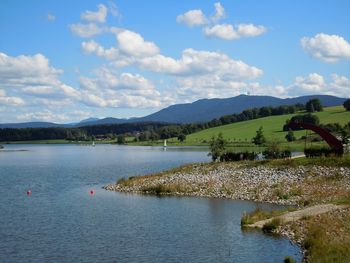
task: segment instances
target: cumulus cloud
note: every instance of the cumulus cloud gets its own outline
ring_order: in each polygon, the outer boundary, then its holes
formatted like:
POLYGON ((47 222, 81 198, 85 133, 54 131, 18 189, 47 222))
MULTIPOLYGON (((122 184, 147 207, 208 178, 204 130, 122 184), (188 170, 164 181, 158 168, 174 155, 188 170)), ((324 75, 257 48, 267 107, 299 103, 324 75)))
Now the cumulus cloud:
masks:
POLYGON ((102 4, 100 4, 98 5, 98 9, 96 12, 90 11, 85 11, 85 12, 81 14, 81 19, 85 21, 92 22, 104 23, 106 21, 107 11, 108 10, 106 6, 102 4))
POLYGON ((164 105, 164 99, 151 81, 138 74, 126 73, 117 73, 106 67, 103 67, 95 71, 95 78, 80 77, 80 81, 82 102, 89 106, 102 107, 121 107, 132 108, 136 107, 143 108, 158 108, 164 105))
POLYGON ((0 89, 0 104, 4 105, 15 106, 20 106, 25 104, 24 100, 18 97, 7 96, 6 93, 6 91, 2 89, 0 89))
POLYGON ((199 75, 214 74, 219 75, 227 79, 244 79, 257 78, 263 74, 262 70, 252 66, 250 66, 241 61, 234 60, 225 54, 224 53, 204 51, 200 51, 192 49, 187 49, 182 52, 182 57, 178 60, 160 55, 143 59, 138 62, 145 69, 151 70, 156 72, 169 74, 172 75, 192 75, 196 76, 199 75))
POLYGON ((288 94, 292 96, 308 95, 317 94, 324 94, 337 96, 344 97, 349 97, 350 91, 350 81, 347 77, 338 75, 336 74, 332 74, 330 80, 328 80, 323 76, 316 73, 312 73, 306 76, 300 76, 296 77, 294 83, 288 87, 288 94))
POLYGON ((94 23, 83 24, 81 23, 76 23, 78 24, 73 24, 69 25, 70 30, 76 35, 80 37, 86 38, 95 36, 103 33, 107 31, 108 30, 106 27, 102 27, 97 25, 94 23))
POLYGON ((119 45, 119 49, 123 52, 128 55, 139 57, 143 57, 152 56, 158 54, 160 51, 157 45, 156 46, 153 42, 145 41, 143 37, 139 34, 128 30, 125 30, 117 34, 117 38, 119 45))
POLYGON ((222 3, 218 2, 214 4, 215 10, 215 14, 210 17, 211 24, 206 17, 201 10, 191 10, 184 14, 177 17, 177 22, 186 24, 191 27, 195 25, 201 25, 210 24, 203 28, 203 34, 208 37, 213 38, 218 38, 226 40, 235 40, 239 39, 243 37, 254 37, 262 34, 267 31, 266 27, 261 25, 247 24, 242 23, 234 26, 228 23, 218 24, 220 20, 226 17, 225 10, 221 4, 222 3))
POLYGON ((227 40, 235 40, 244 37, 252 37, 260 35, 266 32, 266 28, 263 26, 256 26, 252 24, 239 24, 234 30, 234 27, 230 24, 219 24, 211 27, 207 27, 203 29, 204 34, 208 37, 215 37, 227 40))
POLYGON ((178 23, 182 23, 185 24, 190 27, 203 25, 209 22, 208 21, 208 20, 201 10, 191 10, 183 14, 177 16, 176 20, 178 23))
MULTIPOLYGON (((59 76, 63 71, 50 66, 49 60, 42 54, 38 54, 31 56, 22 55, 15 57, 9 56, 3 53, 0 53, 0 86, 14 93, 19 94, 22 96, 30 96, 36 98, 44 98, 54 100, 66 100, 68 99, 76 101, 79 97, 79 91, 63 83, 59 80, 59 76)), ((8 97, 2 96, 1 102, 3 102, 20 105, 24 105, 24 99, 19 97, 8 97)))
POLYGON ((16 117, 18 121, 36 121, 55 122, 64 122, 69 120, 68 116, 67 116, 64 114, 58 114, 51 112, 53 111, 46 110, 42 110, 44 111, 33 112, 25 113, 21 114, 16 117))
POLYGON ((215 22, 213 23, 215 23, 224 18, 225 18, 225 10, 223 6, 222 6, 220 2, 218 2, 214 4, 215 9, 215 13, 212 17, 211 19, 215 22))
POLYGON ((56 69, 49 65, 49 60, 45 56, 41 54, 37 54, 33 56, 29 56, 21 55, 17 57, 12 57, 7 55, 3 53, 0 53, 0 86, 25 86, 37 85, 58 84, 57 76, 62 73, 62 70, 56 69))
POLYGON ((336 35, 329 35, 322 33, 320 33, 315 36, 310 38, 308 37, 303 37, 301 40, 301 44, 304 50, 313 57, 329 63, 333 63, 337 62, 342 59, 350 60, 350 44, 343 37, 336 35))

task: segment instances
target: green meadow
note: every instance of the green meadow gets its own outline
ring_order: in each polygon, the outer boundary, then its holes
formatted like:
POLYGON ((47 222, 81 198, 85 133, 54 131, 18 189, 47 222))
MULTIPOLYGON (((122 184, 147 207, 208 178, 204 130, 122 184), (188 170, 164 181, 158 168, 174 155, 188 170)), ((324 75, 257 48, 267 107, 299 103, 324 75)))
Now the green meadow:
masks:
MULTIPOLYGON (((267 140, 272 140, 272 139, 280 141, 284 146, 288 146, 295 150, 302 150, 306 141, 299 139, 307 134, 312 136, 312 132, 304 130, 293 132, 298 141, 290 143, 286 141, 285 137, 287 133, 282 130, 286 120, 298 114, 290 114, 288 115, 272 116, 263 118, 219 126, 188 135, 185 142, 181 143, 178 142, 177 138, 172 138, 168 140, 168 145, 206 145, 214 135, 222 133, 224 138, 228 141, 230 145, 234 147, 245 148, 249 147, 252 138, 256 135, 256 131, 262 126, 264 134, 267 140)), ((318 116, 321 124, 334 123, 339 123, 343 125, 350 122, 350 111, 346 111, 343 106, 337 106, 324 108, 323 112, 313 113, 318 116)), ((324 143, 312 143, 318 146, 318 144, 322 145, 324 143)))

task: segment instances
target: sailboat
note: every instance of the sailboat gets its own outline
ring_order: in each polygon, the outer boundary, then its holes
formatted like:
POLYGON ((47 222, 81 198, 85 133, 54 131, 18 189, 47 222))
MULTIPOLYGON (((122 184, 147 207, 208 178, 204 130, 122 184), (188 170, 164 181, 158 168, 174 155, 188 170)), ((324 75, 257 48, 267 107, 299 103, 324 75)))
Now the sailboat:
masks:
POLYGON ((165 138, 164 143, 164 145, 163 146, 165 150, 167 146, 167 142, 165 138))
POLYGON ((95 142, 93 140, 92 144, 93 148, 95 146, 95 142))

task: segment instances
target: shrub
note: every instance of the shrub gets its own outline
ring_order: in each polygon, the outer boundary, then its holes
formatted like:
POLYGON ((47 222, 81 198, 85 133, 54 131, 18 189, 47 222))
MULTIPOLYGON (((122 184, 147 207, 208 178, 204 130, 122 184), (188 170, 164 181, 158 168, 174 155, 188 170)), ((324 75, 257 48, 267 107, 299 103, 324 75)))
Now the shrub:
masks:
POLYGON ((296 261, 292 258, 293 257, 287 256, 285 257, 283 262, 286 263, 295 263, 296 261))
POLYGON ((273 219, 269 222, 265 224, 264 223, 263 229, 262 227, 263 232, 267 233, 271 233, 274 232, 281 223, 281 219, 279 218, 275 218, 273 219))
POLYGON ((307 158, 318 157, 324 157, 337 156, 341 156, 342 154, 342 152, 338 150, 329 148, 328 147, 316 148, 317 147, 311 148, 305 148, 304 153, 307 158))
POLYGON ((349 111, 350 111, 350 99, 346 99, 348 100, 344 101, 343 105, 346 110, 349 111))
POLYGON ((249 160, 255 160, 257 157, 257 153, 251 152, 247 152, 248 151, 244 152, 227 152, 223 153, 220 157, 220 161, 232 161, 249 160))

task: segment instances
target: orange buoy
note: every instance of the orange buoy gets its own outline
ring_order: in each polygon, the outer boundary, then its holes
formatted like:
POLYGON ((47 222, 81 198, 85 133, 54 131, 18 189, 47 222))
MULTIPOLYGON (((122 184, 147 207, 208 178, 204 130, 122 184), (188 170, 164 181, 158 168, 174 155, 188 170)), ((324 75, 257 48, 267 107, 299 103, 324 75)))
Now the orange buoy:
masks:
POLYGON ((29 188, 29 190, 27 190, 27 194, 28 196, 32 194, 32 192, 29 188))

